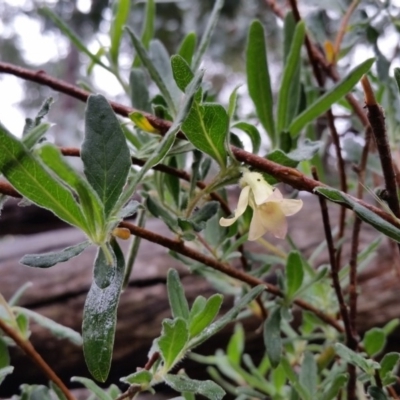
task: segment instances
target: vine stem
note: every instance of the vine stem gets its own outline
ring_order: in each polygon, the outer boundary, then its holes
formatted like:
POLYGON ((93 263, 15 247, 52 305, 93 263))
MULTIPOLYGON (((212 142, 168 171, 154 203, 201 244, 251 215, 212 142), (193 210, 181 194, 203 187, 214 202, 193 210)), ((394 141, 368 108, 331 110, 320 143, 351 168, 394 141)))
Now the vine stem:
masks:
POLYGON ((76 400, 75 398, 55 372, 45 361, 35 349, 29 340, 23 339, 19 333, 8 325, 0 317, 0 329, 16 343, 39 367, 49 379, 55 383, 60 389, 68 400, 76 400))

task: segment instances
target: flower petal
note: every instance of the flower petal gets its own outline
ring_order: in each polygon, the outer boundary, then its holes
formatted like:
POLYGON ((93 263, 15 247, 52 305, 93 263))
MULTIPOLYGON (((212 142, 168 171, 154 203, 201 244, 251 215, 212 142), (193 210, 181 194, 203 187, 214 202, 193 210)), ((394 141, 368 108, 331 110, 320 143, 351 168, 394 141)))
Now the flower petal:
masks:
POLYGON ((247 186, 242 189, 242 190, 239 197, 237 207, 235 211, 234 217, 230 218, 221 218, 219 222, 220 226, 229 226, 233 224, 245 211, 247 207, 249 202, 249 198, 250 188, 251 187, 247 186))
POLYGON ((303 201, 298 199, 284 199, 279 202, 279 206, 284 215, 287 216, 293 215, 300 211, 303 205, 303 201))
POLYGON ((259 211, 256 207, 254 210, 253 208, 253 216, 250 225, 248 240, 251 241, 257 240, 265 234, 267 230, 266 229, 262 223, 262 219, 259 211))
POLYGON ((251 172, 245 171, 241 180, 242 184, 244 183, 250 186, 254 196, 255 204, 259 205, 265 202, 269 196, 271 196, 273 192, 273 187, 266 182, 261 174, 256 172, 251 172))
POLYGON ((265 230, 271 232, 275 237, 283 239, 287 233, 287 222, 284 214, 280 207, 281 203, 277 202, 268 202, 258 207, 258 217, 265 230))

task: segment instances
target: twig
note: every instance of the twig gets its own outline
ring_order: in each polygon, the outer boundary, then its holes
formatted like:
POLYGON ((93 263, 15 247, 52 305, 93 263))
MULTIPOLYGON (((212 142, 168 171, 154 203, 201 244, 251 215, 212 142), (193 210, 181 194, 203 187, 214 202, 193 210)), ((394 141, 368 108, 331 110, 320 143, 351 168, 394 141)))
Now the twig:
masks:
POLYGON ((35 349, 29 340, 24 340, 13 328, 8 325, 0 318, 0 329, 16 343, 39 367, 49 379, 55 383, 60 389, 68 400, 75 400, 75 398, 55 372, 45 361, 35 349))
MULTIPOLYGON (((225 274, 240 281, 248 284, 251 286, 256 286, 260 284, 264 285, 268 292, 276 296, 283 297, 284 294, 275 286, 235 268, 229 265, 216 260, 201 253, 187 246, 180 241, 175 240, 159 235, 155 233, 139 227, 131 223, 125 221, 120 223, 120 227, 124 227, 129 229, 131 233, 151 242, 158 244, 169 249, 199 262, 207 266, 224 273, 225 274)), ((343 332, 343 326, 335 320, 335 319, 319 310, 312 305, 300 299, 297 299, 293 301, 298 306, 313 313, 324 322, 330 325, 340 332, 343 332)))
MULTIPOLYGON (((326 201, 327 200, 320 195, 319 199, 324 229, 328 250, 331 268, 331 275, 333 287, 338 301, 340 313, 345 328, 346 340, 348 347, 352 349, 357 348, 357 341, 353 333, 350 321, 349 311, 345 302, 342 290, 340 284, 339 271, 336 259, 335 251, 331 229, 330 221, 326 201)), ((356 400, 356 387, 354 383, 356 382, 356 368, 348 363, 349 380, 352 384, 348 384, 348 400, 356 400)), ((313 166, 312 173, 314 178, 318 179, 316 168, 313 166)))
POLYGON ((396 175, 394 170, 390 147, 386 131, 383 111, 376 101, 372 88, 366 75, 364 75, 361 80, 364 92, 368 119, 370 123, 380 159, 387 193, 387 202, 389 207, 393 212, 397 218, 400 218, 400 209, 399 200, 397 194, 396 175))
MULTIPOLYGON (((332 80, 336 82, 340 80, 340 77, 336 69, 328 61, 315 44, 313 44, 306 33, 306 44, 307 50, 310 60, 313 65, 313 70, 317 69, 316 68, 315 64, 319 65, 326 73, 332 80)), ((364 127, 367 127, 369 124, 368 120, 362 108, 358 102, 353 95, 350 93, 345 96, 345 97, 360 120, 364 127)), ((294 17, 297 22, 301 20, 301 17, 298 9, 296 0, 290 0, 290 2, 294 16, 294 17)), ((280 18, 280 14, 275 14, 278 15, 280 18)), ((316 73, 319 75, 319 72, 316 73)))
POLYGON ((360 0, 353 0, 346 12, 344 16, 341 20, 341 23, 335 40, 334 47, 334 58, 333 62, 336 63, 338 54, 339 54, 340 49, 342 41, 346 32, 349 21, 351 17, 351 16, 356 9, 358 5, 360 2, 360 0))
MULTIPOLYGON (((175 168, 163 164, 159 164, 151 168, 157 171, 163 172, 177 177, 183 180, 190 182, 191 177, 186 171, 175 168)), ((212 192, 209 196, 220 203, 222 209, 226 215, 230 215, 231 211, 228 205, 225 201, 218 193, 212 192)), ((67 156, 80 157, 80 149, 73 147, 60 147, 60 151, 61 151, 63 155, 67 156)), ((142 166, 145 164, 145 161, 135 157, 131 157, 132 164, 142 166)), ((196 184, 198 188, 203 189, 207 186, 203 181, 197 181, 196 184)))
MULTIPOLYGON (((133 396, 141 391, 141 386, 139 385, 131 385, 127 390, 127 391, 118 396, 115 400, 122 400, 128 398, 130 399, 134 397, 133 396)), ((160 353, 158 352, 154 352, 144 367, 143 370, 150 370, 151 368, 154 364, 160 357, 160 353)))

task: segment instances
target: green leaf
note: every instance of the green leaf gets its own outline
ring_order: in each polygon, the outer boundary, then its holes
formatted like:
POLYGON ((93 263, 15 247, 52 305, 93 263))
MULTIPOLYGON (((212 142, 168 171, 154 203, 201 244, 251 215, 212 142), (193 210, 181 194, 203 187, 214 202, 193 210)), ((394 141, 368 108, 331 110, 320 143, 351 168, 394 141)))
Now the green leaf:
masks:
POLYGON ((177 85, 182 92, 185 92, 186 88, 193 79, 194 75, 189 65, 183 57, 179 55, 173 55, 171 58, 171 65, 174 79, 177 85))
POLYGON ((318 373, 317 369, 317 365, 314 358, 313 354, 309 352, 305 352, 301 368, 300 375, 300 382, 302 386, 306 389, 311 399, 315 399, 317 394, 318 373))
POLYGON ((239 322, 235 326, 234 333, 231 337, 228 343, 227 350, 227 357, 231 363, 239 365, 241 361, 242 355, 244 350, 245 340, 245 336, 243 327, 239 322))
POLYGON ((25 339, 27 340, 28 339, 30 335, 29 324, 29 319, 25 313, 20 312, 16 317, 16 320, 20 335, 25 339))
POLYGON ((167 371, 172 368, 175 363, 179 361, 184 356, 183 351, 188 341, 189 335, 186 321, 179 317, 172 320, 163 320, 163 327, 161 336, 158 340, 158 344, 164 363, 164 367, 167 371))
POLYGON ((318 187, 314 189, 314 192, 319 193, 330 200, 337 203, 349 205, 359 218, 376 228, 379 231, 383 233, 387 236, 400 243, 400 229, 399 229, 376 214, 374 212, 359 204, 346 195, 340 191, 332 188, 324 187, 318 187))
POLYGON ((208 339, 216 333, 227 325, 227 324, 235 319, 243 307, 247 306, 247 305, 262 293, 265 289, 264 285, 258 285, 251 290, 236 303, 235 306, 222 317, 210 325, 207 330, 205 330, 200 334, 195 337, 190 341, 189 346, 190 348, 194 348, 208 339))
POLYGON ((59 263, 68 261, 72 258, 77 256, 83 252, 90 244, 90 242, 86 241, 66 248, 59 252, 52 252, 40 254, 28 254, 23 257, 20 261, 21 264, 31 267, 40 268, 48 268, 53 266, 59 263))
POLYGON ((117 261, 113 250, 110 243, 105 243, 102 247, 98 247, 97 254, 94 263, 94 281, 100 289, 104 289, 108 287, 112 282, 114 278, 116 271, 116 265, 117 261))
POLYGON ((366 332, 363 339, 363 343, 366 353, 371 357, 375 356, 382 351, 386 344, 386 335, 382 329, 375 327, 366 332))
MULTIPOLYGON (((194 212, 189 219, 185 219, 197 233, 205 229, 206 225, 206 222, 216 215, 220 208, 220 203, 216 201, 209 201, 199 210, 194 212)), ((181 221, 185 220, 180 218, 181 221)))
POLYGON ((7 343, 6 345, 5 341, 0 338, 0 370, 5 367, 9 366, 10 362, 10 358, 7 343))
POLYGON ((31 149, 44 135, 53 125, 49 123, 45 122, 38 125, 31 129, 22 139, 23 144, 29 149, 31 149))
POLYGON ((209 45, 211 37, 216 25, 222 8, 224 4, 224 0, 217 0, 214 2, 214 6, 210 15, 208 19, 208 22, 202 37, 198 48, 194 55, 192 63, 192 68, 195 72, 199 67, 203 56, 209 45))
POLYGON ((167 277, 167 285, 168 297, 172 314, 174 318, 180 317, 185 320, 189 320, 189 308, 187 300, 185 295, 183 286, 180 281, 179 274, 175 269, 169 269, 167 277))
POLYGON ((1 368, 0 369, 0 384, 2 383, 5 377, 13 372, 14 368, 13 366, 9 366, 1 368))
POLYGON ((82 338, 80 334, 72 329, 68 327, 62 325, 56 322, 49 318, 45 317, 40 314, 25 308, 15 306, 14 309, 20 313, 24 314, 25 316, 34 321, 39 325, 47 329, 56 337, 62 339, 68 339, 72 343, 78 346, 82 346, 82 338))
POLYGON ((264 324, 263 335, 267 353, 272 367, 274 368, 278 367, 281 359, 282 351, 282 346, 281 331, 280 327, 281 323, 281 311, 280 307, 277 307, 271 311, 267 319, 264 324))
POLYGON ((204 381, 194 380, 187 377, 183 375, 175 375, 167 374, 164 379, 165 383, 171 387, 175 390, 179 392, 197 393, 211 400, 220 400, 225 396, 225 391, 218 385, 214 382, 209 380, 204 381))
POLYGON ((84 172, 90 184, 94 188, 103 204, 106 217, 110 214, 120 196, 127 179, 131 165, 130 153, 126 141, 125 136, 120 126, 119 122, 107 100, 103 95, 92 95, 88 98, 85 116, 85 139, 82 145, 81 156, 84 166, 84 172))
POLYGON ((209 298, 201 312, 198 313, 191 318, 189 324, 189 329, 190 339, 196 336, 205 330, 212 322, 218 313, 224 297, 220 294, 215 294, 209 298))
POLYGON ((391 352, 386 354, 380 362, 381 368, 379 371, 380 376, 382 380, 383 385, 385 386, 387 385, 389 380, 394 377, 396 378, 395 374, 393 373, 398 364, 400 360, 400 354, 396 352, 391 352))
POLYGON ((191 65, 196 45, 197 40, 197 36, 195 32, 189 32, 185 37, 181 43, 178 50, 178 54, 190 65, 191 65))
POLYGON ((302 259, 300 255, 297 251, 291 251, 287 259, 286 270, 286 294, 287 298, 291 299, 295 294, 302 284, 304 276, 304 271, 303 266, 302 259))
POLYGON ((304 43, 305 33, 305 25, 303 21, 296 24, 296 26, 289 54, 286 60, 283 72, 280 89, 278 94, 277 115, 277 129, 278 133, 284 131, 289 125, 294 113, 297 107, 291 107, 292 102, 298 105, 300 90, 300 81, 301 50, 304 43), (297 93, 297 97, 293 96, 297 93))
POLYGON ((141 370, 124 377, 120 378, 120 381, 131 385, 136 384, 146 384, 150 383, 153 377, 152 373, 146 370, 141 370))
POLYGON ((187 109, 192 102, 195 94, 201 83, 203 72, 199 71, 194 77, 186 91, 185 98, 182 104, 176 119, 164 136, 160 143, 141 169, 135 176, 133 180, 129 182, 124 192, 119 201, 119 205, 123 205, 128 201, 135 190, 137 185, 142 179, 146 172, 163 160, 170 150, 175 140, 176 135, 180 129, 180 124, 185 115, 187 109))
POLYGON ((120 44, 124 26, 128 18, 130 10, 130 0, 119 0, 113 3, 113 19, 111 24, 110 35, 111 44, 110 47, 110 57, 113 64, 118 65, 118 59, 120 44))
POLYGON ((226 110, 219 104, 206 103, 201 105, 195 101, 181 127, 190 142, 198 149, 208 154, 217 161, 220 167, 224 168, 226 164, 227 153, 224 144, 228 130, 229 119, 226 110))
POLYGON ((124 270, 125 264, 123 255, 117 243, 114 241, 112 245, 117 261, 114 278, 111 284, 105 289, 100 289, 94 281, 89 291, 84 307, 82 331, 84 356, 89 370, 95 379, 104 382, 107 378, 110 369, 116 324, 116 315, 124 274, 124 270))
POLYGON ((369 387, 368 388, 368 394, 370 395, 372 399, 377 400, 387 400, 389 399, 386 395, 382 388, 375 386, 371 386, 369 387))
POLYGON ((323 145, 323 141, 312 141, 306 138, 304 141, 298 143, 296 149, 287 154, 287 157, 295 161, 299 162, 309 160, 311 160, 320 149, 323 145))
POLYGON ((101 388, 93 381, 90 379, 82 377, 77 377, 75 376, 71 378, 72 383, 73 382, 78 382, 85 386, 88 390, 96 396, 96 399, 103 400, 112 400, 112 398, 101 388))
POLYGON ((380 364, 375 361, 364 358, 363 356, 357 353, 340 343, 336 343, 334 346, 336 354, 340 357, 345 361, 359 367, 365 372, 370 375, 373 375, 375 369, 380 369, 380 364))
POLYGON ((340 100, 344 96, 351 91, 354 86, 358 83, 362 76, 368 72, 375 60, 375 58, 370 58, 365 61, 350 71, 348 75, 320 97, 312 104, 292 121, 288 129, 293 137, 297 136, 300 131, 309 123, 328 110, 332 105, 340 100))
POLYGON ((346 384, 348 380, 349 376, 347 373, 342 373, 335 376, 332 382, 328 387, 323 393, 322 396, 322 400, 331 400, 336 399, 337 396, 340 390, 345 387, 346 384))
POLYGON ((269 136, 273 147, 277 142, 273 113, 273 99, 267 57, 264 29, 260 21, 256 20, 251 24, 248 36, 248 40, 246 54, 246 60, 247 82, 250 96, 255 106, 258 117, 269 136))
MULTIPOLYGON (((155 23, 156 5, 154 0, 147 0, 146 3, 144 23, 142 28, 141 37, 141 41, 144 47, 148 49, 151 40, 154 36, 155 23)), ((134 68, 140 66, 140 57, 136 56, 133 63, 134 68)))
POLYGON ((192 305, 192 307, 190 311, 189 320, 191 321, 193 318, 195 316, 204 310, 204 308, 207 302, 207 299, 203 296, 199 295, 201 296, 197 296, 192 305))
POLYGON ((132 43, 141 61, 150 74, 150 76, 159 89, 165 100, 168 106, 170 111, 174 114, 176 113, 176 107, 174 101, 166 83, 147 51, 145 47, 140 40, 133 31, 126 27, 127 32, 130 36, 132 43))
MULTIPOLYGON (((382 328, 382 329, 386 336, 388 336, 398 327, 400 323, 400 319, 398 318, 394 318, 385 324, 382 328)), ((367 250, 370 250, 369 249, 369 247, 374 244, 375 240, 371 245, 367 247, 366 251, 367 250)), ((371 250, 373 251, 379 246, 376 246, 376 247, 371 250)), ((377 245, 381 244, 379 243, 381 242, 377 242, 377 245)), ((368 255, 369 253, 369 251, 368 251, 368 255)), ((10 305, 10 300, 9 303, 10 305)))
POLYGON ((86 227, 84 218, 80 208, 74 199, 70 191, 68 190, 52 176, 39 160, 16 138, 10 133, 0 123, 0 170, 18 192, 32 202, 51 211, 63 220, 86 231, 86 227))
POLYGON ((309 396, 308 392, 304 386, 300 383, 298 377, 294 371, 293 370, 288 360, 284 357, 281 360, 281 365, 289 381, 302 400, 314 400, 309 396))
POLYGON ((102 230, 104 225, 104 213, 103 206, 97 194, 85 179, 82 178, 63 158, 60 151, 52 144, 46 143, 38 149, 38 153, 47 166, 65 183, 78 194, 80 203, 86 219, 89 230, 88 234, 95 239, 97 232, 102 230))
POLYGON ((87 45, 85 45, 72 29, 61 19, 48 8, 47 7, 43 7, 39 9, 39 13, 52 20, 52 21, 69 40, 78 50, 85 54, 91 59, 93 63, 100 65, 108 70, 110 69, 97 57, 89 51, 87 45))
POLYGON ((249 137, 251 141, 252 145, 252 152, 253 154, 257 154, 260 148, 261 142, 261 136, 257 128, 253 125, 246 122, 241 121, 236 123, 232 126, 232 128, 236 128, 241 130, 246 133, 249 137))
POLYGON ((134 108, 143 111, 150 112, 151 108, 150 104, 149 97, 148 85, 145 73, 141 69, 137 68, 132 68, 130 73, 129 82, 131 103, 134 108))
POLYGON ((397 84, 397 86, 400 93, 400 68, 394 68, 394 77, 397 84))

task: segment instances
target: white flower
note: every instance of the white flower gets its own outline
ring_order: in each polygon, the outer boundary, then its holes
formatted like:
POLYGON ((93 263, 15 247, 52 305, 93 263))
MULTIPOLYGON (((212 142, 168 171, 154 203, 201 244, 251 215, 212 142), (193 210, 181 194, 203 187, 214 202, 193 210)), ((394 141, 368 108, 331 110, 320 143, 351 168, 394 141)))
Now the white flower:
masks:
POLYGON ((245 169, 240 184, 243 188, 240 194, 234 217, 230 218, 221 218, 219 222, 221 226, 230 226, 244 213, 248 205, 253 209, 253 216, 251 221, 248 240, 253 241, 258 239, 263 236, 266 232, 270 232, 277 238, 285 238, 287 231, 287 224, 286 217, 295 214, 302 208, 303 204, 302 200, 288 199, 284 199, 280 191, 266 182, 261 174, 256 172, 251 172, 245 169))

